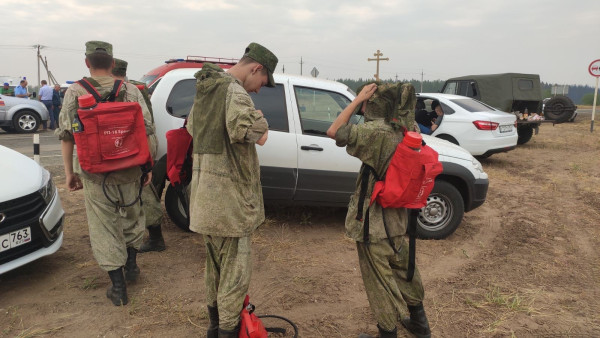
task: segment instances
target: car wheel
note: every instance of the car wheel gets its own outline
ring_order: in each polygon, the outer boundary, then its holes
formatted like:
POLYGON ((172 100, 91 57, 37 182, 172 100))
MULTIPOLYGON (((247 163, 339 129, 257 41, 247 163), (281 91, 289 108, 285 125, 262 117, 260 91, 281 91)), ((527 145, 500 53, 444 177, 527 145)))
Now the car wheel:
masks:
POLYGON ((3 130, 7 132, 13 132, 14 130, 15 129, 9 126, 2 126, 4 127, 0 127, 3 130))
POLYGON ((30 110, 23 110, 16 113, 13 118, 13 127, 17 133, 32 133, 36 131, 39 127, 41 121, 39 116, 34 112, 30 110))
POLYGON ((561 123, 569 121, 573 115, 576 108, 572 101, 566 96, 559 95, 552 98, 545 104, 544 113, 547 119, 554 121, 557 123, 561 123))
POLYGON ((459 191, 451 184, 445 181, 437 180, 431 193, 427 199, 427 205, 420 210, 417 222, 417 237, 424 239, 442 239, 447 237, 452 234, 461 223, 464 213, 464 204, 463 199, 459 191))
MULTIPOLYGON (((167 213, 173 222, 180 228, 185 231, 190 231, 189 228, 188 216, 186 210, 184 206, 186 202, 182 202, 176 190, 176 188, 169 184, 165 196, 164 202, 167 213)), ((189 189, 184 189, 185 198, 189 200, 189 189)))
POLYGON ((524 126, 520 126, 517 128, 518 138, 517 143, 518 145, 522 145, 530 141, 533 135, 533 127, 532 127, 528 125, 522 125, 524 126))

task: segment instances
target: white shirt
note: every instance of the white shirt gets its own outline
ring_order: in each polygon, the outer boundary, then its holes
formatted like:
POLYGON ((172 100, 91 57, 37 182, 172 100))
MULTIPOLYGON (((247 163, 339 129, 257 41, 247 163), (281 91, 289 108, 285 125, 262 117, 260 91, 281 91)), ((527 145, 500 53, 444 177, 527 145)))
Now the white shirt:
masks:
POLYGON ((45 101, 52 101, 52 99, 53 91, 51 87, 47 85, 45 85, 41 87, 39 91, 40 100, 45 101))

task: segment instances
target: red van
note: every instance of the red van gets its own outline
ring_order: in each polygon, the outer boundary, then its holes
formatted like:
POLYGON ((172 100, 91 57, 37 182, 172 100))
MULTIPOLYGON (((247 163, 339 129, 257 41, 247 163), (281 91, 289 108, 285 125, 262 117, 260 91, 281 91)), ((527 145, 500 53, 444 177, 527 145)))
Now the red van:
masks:
POLYGON ((153 69, 143 76, 140 81, 145 83, 151 93, 156 85, 165 74, 172 70, 180 68, 201 68, 204 62, 208 62, 216 64, 225 69, 229 69, 239 61, 238 59, 228 58, 209 57, 199 56, 187 56, 186 59, 172 59, 165 61, 165 64, 153 69))

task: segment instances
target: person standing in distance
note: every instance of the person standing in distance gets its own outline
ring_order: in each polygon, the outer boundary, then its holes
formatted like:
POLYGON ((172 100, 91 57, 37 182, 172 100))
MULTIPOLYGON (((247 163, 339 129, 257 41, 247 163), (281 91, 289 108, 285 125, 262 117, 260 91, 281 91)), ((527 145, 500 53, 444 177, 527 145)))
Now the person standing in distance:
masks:
POLYGON ((210 324, 206 335, 210 338, 238 337, 241 309, 248 290, 252 270, 251 253, 251 234, 265 220, 259 163, 255 145, 264 145, 268 136, 268 124, 261 111, 255 109, 254 104, 248 93, 258 93, 263 86, 274 87, 273 73, 279 59, 269 50, 258 43, 250 43, 240 61, 226 73, 216 65, 205 63, 202 70, 196 73, 197 91, 193 107, 188 118, 187 130, 193 137, 193 171, 191 183, 190 209, 190 230, 203 235, 206 248, 206 265, 205 282, 210 324))
POLYGON ((60 111, 62 107, 62 101, 60 95, 60 89, 61 89, 59 84, 55 84, 54 87, 52 95, 52 106, 53 106, 52 110, 52 114, 54 114, 54 118, 56 122, 56 126, 58 129, 58 119, 60 111))
MULTIPOLYGON (((53 112, 53 107, 52 98, 53 94, 52 92, 52 88, 48 85, 46 80, 42 80, 41 83, 42 87, 39 90, 39 99, 46 107, 49 113, 50 123, 49 129, 54 130, 56 122, 53 112)), ((45 131, 47 126, 45 121, 43 124, 45 131)))
MULTIPOLYGON (((80 166, 78 161, 73 161, 74 140, 72 128, 74 117, 78 107, 78 97, 87 94, 87 90, 78 83, 73 83, 66 92, 59 118, 59 127, 55 132, 61 141, 62 153, 67 185, 70 191, 83 189, 90 240, 93 254, 100 267, 107 272, 112 282, 107 291, 107 296, 115 306, 128 304, 128 300, 125 280, 132 282, 138 278, 140 270, 136 262, 136 254, 143 240, 145 224, 145 215, 139 202, 127 207, 116 207, 104 196, 103 187, 111 200, 133 201, 138 195, 142 173, 141 168, 137 166, 113 172, 108 176, 86 172, 80 166)), ((84 78, 93 85, 101 97, 107 97, 112 90, 115 82, 111 75, 111 71, 114 66, 111 44, 103 41, 87 41, 85 63, 89 70, 91 77, 84 78)), ((138 102, 142 108, 147 136, 154 134, 151 116, 140 91, 134 85, 123 83, 116 101, 123 102, 138 102)), ((151 181, 151 171, 143 184, 147 185, 151 181)))
MULTIPOLYGON (((160 201, 160 195, 157 190, 156 186, 153 182, 143 188, 142 195, 143 207, 146 218, 145 225, 149 232, 149 239, 142 244, 139 251, 141 252, 154 251, 162 251, 166 249, 161 230, 161 226, 163 215, 162 207, 160 201)), ((133 81, 127 79, 127 69, 128 63, 122 59, 115 58, 115 66, 112 70, 112 75, 114 78, 134 84, 139 89, 143 96, 152 117, 152 124, 154 129, 154 122, 152 108, 145 85, 141 82, 133 81)), ((156 135, 152 134, 148 138, 151 156, 155 161, 158 147, 158 141, 156 135)))

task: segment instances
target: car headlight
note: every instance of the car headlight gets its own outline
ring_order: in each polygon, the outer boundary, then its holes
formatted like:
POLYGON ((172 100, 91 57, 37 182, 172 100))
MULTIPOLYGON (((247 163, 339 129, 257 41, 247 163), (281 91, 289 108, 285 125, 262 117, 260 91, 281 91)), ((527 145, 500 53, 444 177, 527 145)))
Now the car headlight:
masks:
POLYGON ((51 175, 46 169, 43 169, 42 178, 42 182, 41 187, 39 191, 42 196, 48 205, 54 196, 56 190, 52 180, 51 175))
POLYGON ((477 159, 473 157, 472 159, 472 163, 475 169, 482 173, 484 173, 484 172, 483 168, 481 164, 477 159))

